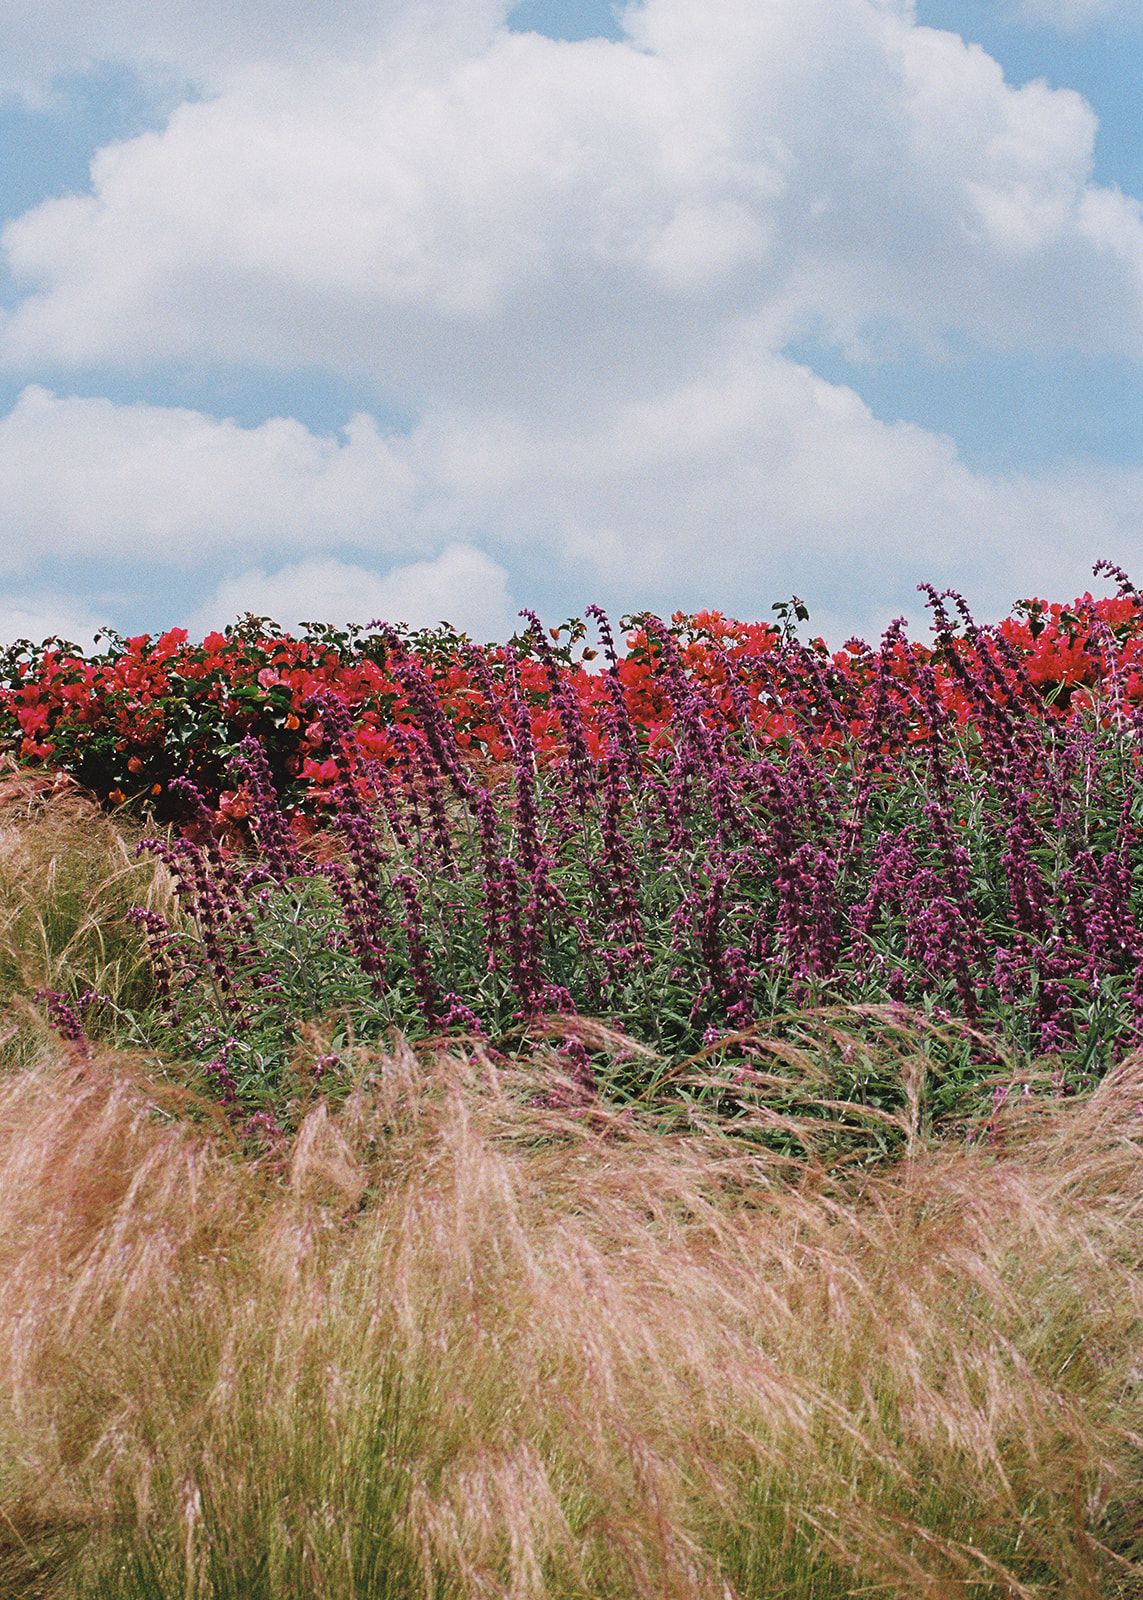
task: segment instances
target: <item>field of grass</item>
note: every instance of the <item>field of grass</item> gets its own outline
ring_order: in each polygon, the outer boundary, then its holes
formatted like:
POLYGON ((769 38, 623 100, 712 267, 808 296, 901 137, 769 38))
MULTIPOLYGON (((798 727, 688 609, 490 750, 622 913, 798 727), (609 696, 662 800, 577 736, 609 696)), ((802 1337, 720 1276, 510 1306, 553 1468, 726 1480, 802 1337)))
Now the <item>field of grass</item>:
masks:
POLYGON ((61 647, 8 651, 0 666, 0 1393, 0 1600, 1143 1600, 1143 598, 1115 568, 1116 599, 1024 611, 979 630, 958 597, 931 595, 936 643, 919 647, 891 627, 878 650, 801 645, 792 627, 643 619, 621 660, 599 613, 603 673, 540 627, 482 652, 454 634, 282 637, 253 619, 229 634, 120 641, 93 662, 61 647))
POLYGON ((419 1057, 406 1049, 371 1062, 368 1078, 335 1115, 317 1107, 272 1159, 239 1162, 221 1138, 164 1114, 131 1063, 111 1057, 28 1068, 7 1078, 0 1100, 0 1582, 8 1595, 79 1597, 632 1597, 1053 1596, 1089 1600, 1141 1593, 1140 1064, 1125 1065, 1086 1102, 1008 1113, 974 1146, 914 1145, 906 1161, 857 1176, 766 1156, 714 1126, 669 1134, 603 1108, 577 1115, 536 1103, 533 1078, 446 1053, 419 1057))
POLYGON ((1143 1595, 1143 1059, 1129 1055, 1091 1091, 1069 1097, 994 1091, 974 1126, 931 1129, 924 1032, 837 1013, 773 1040, 773 1071, 737 1085, 734 1115, 698 1091, 672 1113, 588 1091, 555 1046, 509 1060, 454 1042, 346 1047, 339 1095, 323 1099, 313 1070, 329 1043, 316 1025, 292 1046, 299 1097, 290 1131, 236 1122, 177 1058, 123 1047, 123 1023, 145 1000, 144 937, 125 915, 138 902, 176 916, 163 870, 134 860, 132 835, 71 790, 12 774, 0 792, 0 967, 7 1018, 0 1116, 0 1595, 42 1600, 283 1600, 447 1597, 840 1600, 844 1596, 1106 1600, 1143 1595), (891 1110, 825 1104, 847 1030, 899 1087, 891 1110), (53 1034, 36 990, 77 994, 99 988, 106 1038, 53 1034))

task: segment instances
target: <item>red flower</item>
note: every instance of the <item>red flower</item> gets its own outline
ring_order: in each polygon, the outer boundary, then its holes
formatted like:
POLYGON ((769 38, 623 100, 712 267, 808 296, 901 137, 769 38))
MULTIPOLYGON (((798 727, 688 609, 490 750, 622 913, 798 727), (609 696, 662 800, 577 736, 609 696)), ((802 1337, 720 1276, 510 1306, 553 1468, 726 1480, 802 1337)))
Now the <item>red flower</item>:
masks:
POLYGON ((44 731, 48 728, 50 720, 49 713, 42 704, 28 704, 19 708, 17 712, 17 722, 26 735, 32 735, 44 731))
POLYGON ((338 780, 339 774, 337 763, 332 758, 319 762, 307 757, 303 762, 299 771, 299 779, 316 786, 324 786, 333 784, 338 780))

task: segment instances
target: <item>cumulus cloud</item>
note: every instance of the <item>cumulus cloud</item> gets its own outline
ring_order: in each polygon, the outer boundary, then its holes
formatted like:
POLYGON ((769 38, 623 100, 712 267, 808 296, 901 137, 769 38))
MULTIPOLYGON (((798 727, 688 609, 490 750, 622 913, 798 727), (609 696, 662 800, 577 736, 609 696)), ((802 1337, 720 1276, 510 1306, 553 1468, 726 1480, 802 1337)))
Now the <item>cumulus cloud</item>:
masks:
POLYGON ((30 593, 21 595, 6 594, 0 602, 0 648, 6 647, 23 638, 37 644, 53 636, 66 640, 87 651, 93 647, 96 633, 107 621, 72 596, 52 593, 30 593))
POLYGON ((994 60, 953 34, 915 26, 904 7, 878 0, 648 0, 628 13, 629 40, 567 43, 499 30, 465 55, 379 56, 303 69, 273 62, 240 75, 209 101, 181 105, 165 129, 102 150, 93 163, 91 193, 48 201, 8 225, 3 237, 11 268, 30 291, 8 319, 1 347, 11 364, 224 359, 352 371, 416 407, 480 393, 529 404, 676 375, 746 318, 763 320, 774 345, 809 326, 849 342, 874 318, 924 342, 957 328, 988 344, 1143 352, 1143 222, 1137 202, 1090 182, 1095 117, 1079 95, 1038 82, 1012 89, 994 60))
POLYGON ((10 571, 33 570, 50 559, 100 556, 182 568, 188 576, 229 573, 195 625, 219 625, 248 608, 290 623, 304 618, 363 619, 384 613, 418 623, 448 618, 480 635, 511 627, 505 568, 578 606, 600 599, 616 609, 712 605, 761 613, 783 591, 815 592, 847 630, 872 627, 886 605, 915 611, 915 581, 955 582, 998 611, 1033 581, 1055 592, 1079 592, 1097 555, 1132 563, 1143 472, 1074 465, 1049 474, 998 476, 970 470, 951 441, 907 423, 882 424, 853 391, 826 382, 757 341, 656 393, 567 418, 463 408, 439 412, 405 437, 383 438, 365 422, 336 440, 283 420, 245 429, 184 410, 55 397, 41 388, 27 391, 0 428, 0 560, 10 571), (346 546, 362 551, 361 562, 344 560, 346 546))
POLYGON ((1023 20, 1032 23, 1046 23, 1070 32, 1078 31, 1100 22, 1109 21, 1143 27, 1143 0, 1016 0, 1016 15, 1023 20))
MULTIPOLYGON (((405 563, 410 604, 443 572, 463 583, 454 548, 585 600, 752 608, 814 571, 840 617, 841 591, 885 591, 921 576, 962 582, 1004 605, 1028 580, 1072 586, 1095 555, 1129 560, 1141 476, 1107 469, 1008 479, 970 471, 948 438, 876 420, 851 391, 824 383, 781 353, 803 332, 858 354, 879 340, 936 351, 952 333, 996 349, 1143 354, 1143 213, 1137 201, 1091 181, 1096 118, 1080 95, 1036 81, 1015 90, 992 58, 954 34, 917 26, 910 0, 631 0, 624 39, 566 43, 507 31, 494 0, 354 0, 344 9, 270 4, 200 10, 111 0, 116 26, 209 87, 158 130, 99 151, 88 192, 46 201, 7 225, 2 245, 25 294, 0 321, 0 360, 25 373, 218 361, 349 376, 413 419, 407 434, 385 434, 365 415, 325 438, 284 417, 253 428, 173 408, 62 398, 33 385, 0 426, 0 557, 10 568, 46 554, 101 552, 240 571, 254 609, 288 609, 299 584, 342 608, 345 547, 405 563)), ((46 0, 45 50, 74 7, 46 0)), ((249 603, 227 588, 222 610, 249 603)))
POLYGON ((213 88, 247 66, 272 60, 303 62, 317 58, 353 59, 385 49, 414 57, 431 42, 433 53, 464 53, 480 46, 506 14, 509 5, 495 0, 339 0, 339 5, 319 5, 310 0, 244 0, 240 6, 216 0, 108 0, 94 6, 84 0, 0 0, 0 29, 4 40, 0 90, 28 95, 41 93, 55 75, 76 72, 99 62, 128 63, 213 88))
POLYGON ((749 347, 667 392, 552 429, 457 413, 423 430, 416 440, 417 459, 436 484, 435 502, 442 517, 494 529, 525 558, 539 536, 558 557, 577 604, 600 597, 617 608, 717 605, 741 613, 763 613, 783 592, 812 590, 848 630, 878 626, 886 605, 918 615, 915 582, 957 583, 997 614, 1032 583, 1054 593, 1083 592, 1093 559, 1106 554, 1131 567, 1137 538, 1143 471, 1070 464, 1046 474, 991 475, 968 468, 951 440, 907 423, 882 424, 853 391, 826 382, 789 360, 749 347))
POLYGON ((237 545, 271 550, 347 543, 396 552, 409 549, 413 475, 369 417, 354 417, 340 437, 318 437, 295 420, 279 418, 250 429, 185 409, 56 396, 42 386, 28 386, 0 426, 0 566, 13 571, 46 558, 72 555, 146 558, 190 568, 237 545))
POLYGON ((289 628, 306 621, 365 624, 376 619, 426 628, 446 620, 481 641, 506 638, 515 630, 515 609, 508 595, 507 572, 484 553, 467 546, 453 545, 433 560, 399 566, 384 574, 333 559, 303 561, 271 572, 255 568, 223 581, 187 624, 196 637, 247 612, 268 616, 289 628))

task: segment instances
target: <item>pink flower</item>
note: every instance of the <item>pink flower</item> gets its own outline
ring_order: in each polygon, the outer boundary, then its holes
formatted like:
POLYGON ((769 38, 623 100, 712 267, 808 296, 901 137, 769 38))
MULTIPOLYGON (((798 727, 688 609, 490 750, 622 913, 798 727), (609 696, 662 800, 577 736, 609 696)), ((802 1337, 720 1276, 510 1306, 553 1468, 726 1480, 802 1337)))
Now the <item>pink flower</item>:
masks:
POLYGON ((339 775, 337 763, 332 758, 319 762, 308 757, 302 764, 299 775, 302 781, 317 785, 328 785, 337 782, 339 775))

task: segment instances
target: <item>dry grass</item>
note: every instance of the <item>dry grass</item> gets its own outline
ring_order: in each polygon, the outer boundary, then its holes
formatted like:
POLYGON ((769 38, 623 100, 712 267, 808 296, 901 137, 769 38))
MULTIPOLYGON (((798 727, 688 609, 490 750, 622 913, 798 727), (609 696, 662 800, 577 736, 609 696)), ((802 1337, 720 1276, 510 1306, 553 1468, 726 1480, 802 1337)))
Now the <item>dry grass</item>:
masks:
POLYGON ((134 859, 135 834, 110 818, 65 776, 24 771, 0 763, 0 1011, 5 1012, 6 1060, 28 1059, 35 1054, 45 1036, 27 1002, 41 988, 76 994, 91 989, 109 997, 113 1006, 103 1009, 108 1024, 113 1026, 117 1007, 129 1008, 143 998, 150 983, 143 940, 124 918, 132 904, 149 904, 166 911, 173 901, 169 881, 153 862, 134 859))
POLYGON ((552 1110, 529 1099, 526 1083, 480 1061, 396 1052, 337 1114, 317 1107, 289 1146, 243 1163, 216 1137, 164 1118, 126 1060, 40 1067, 9 1076, 0 1095, 0 1591, 11 1596, 256 1600, 445 1597, 745 1600, 749 1597, 1124 1597, 1143 1594, 1140 1250, 1143 1063, 1132 1060, 1085 1103, 1019 1109, 994 1143, 914 1150, 905 1162, 844 1180, 812 1167, 793 1168, 709 1128, 665 1135, 627 1115, 552 1110))
POLYGON ((774 1040, 774 1072, 733 1137, 711 1125, 674 1130, 536 1086, 551 1060, 510 1070, 454 1055, 359 1057, 364 1086, 337 1110, 317 1104, 289 1143, 243 1159, 222 1119, 195 1127, 172 1114, 183 1073, 122 1054, 63 1061, 25 999, 38 988, 99 989, 128 1010, 143 990, 140 943, 122 913, 167 893, 162 874, 134 864, 129 838, 73 790, 0 773, 0 1000, 7 1009, 6 1074, 0 1081, 0 1595, 18 1600, 469 1600, 612 1600, 826 1600, 826 1596, 1143 1598, 1143 1295, 1140 1284, 1143 1057, 1128 1062, 1085 1103, 1014 1104, 987 1141, 941 1146, 925 1133, 925 1058, 901 1029, 853 1043, 901 1078, 905 1111, 888 1142, 906 1158, 860 1174, 827 1167, 828 1124, 811 1136, 795 1108, 829 1092, 831 1024, 807 1019, 805 1048, 774 1040), (747 1139, 752 1121, 813 1152, 821 1158, 787 1162, 747 1139))

